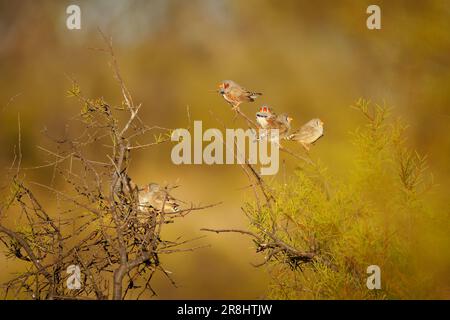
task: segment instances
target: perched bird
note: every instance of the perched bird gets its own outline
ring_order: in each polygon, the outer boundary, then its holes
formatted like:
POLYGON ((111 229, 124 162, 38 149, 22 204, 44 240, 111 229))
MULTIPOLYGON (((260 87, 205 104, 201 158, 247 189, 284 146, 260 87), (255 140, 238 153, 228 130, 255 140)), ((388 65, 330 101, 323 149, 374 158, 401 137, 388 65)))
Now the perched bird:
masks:
POLYGON ((139 205, 141 212, 147 212, 150 207, 158 211, 162 211, 166 213, 171 213, 178 212, 180 206, 177 202, 173 197, 169 195, 167 191, 159 185, 155 183, 151 183, 146 185, 143 189, 139 190, 138 197, 139 205))
POLYGON ((224 98, 227 102, 231 104, 234 110, 238 109, 239 105, 244 102, 252 102, 259 96, 263 94, 249 91, 233 81, 229 80, 224 80, 218 87, 218 91, 224 98))
MULTIPOLYGON (((278 129, 279 135, 279 139, 283 139, 287 138, 291 128, 291 121, 294 120, 285 113, 278 115, 272 112, 271 108, 264 106, 259 109, 261 110, 256 114, 256 122, 260 125, 261 129, 267 129, 265 130, 274 129, 278 129)), ((268 132, 260 134, 260 139, 265 137, 268 133, 268 132)), ((274 137, 272 134, 270 140, 274 137)))
POLYGON ((309 152, 310 145, 317 141, 317 140, 323 136, 324 132, 323 125, 324 123, 320 119, 316 118, 311 120, 301 127, 300 129, 289 136, 288 139, 297 141, 309 152))
POLYGON ((260 107, 259 111, 256 114, 256 121, 259 126, 263 129, 267 129, 269 127, 269 123, 270 119, 272 119, 276 118, 276 115, 271 108, 265 105, 261 107, 260 107))
POLYGON ((274 125, 270 127, 273 128, 279 129, 279 135, 280 139, 284 139, 287 138, 288 134, 290 133, 291 127, 291 122, 293 118, 288 116, 286 113, 284 113, 277 116, 274 125))

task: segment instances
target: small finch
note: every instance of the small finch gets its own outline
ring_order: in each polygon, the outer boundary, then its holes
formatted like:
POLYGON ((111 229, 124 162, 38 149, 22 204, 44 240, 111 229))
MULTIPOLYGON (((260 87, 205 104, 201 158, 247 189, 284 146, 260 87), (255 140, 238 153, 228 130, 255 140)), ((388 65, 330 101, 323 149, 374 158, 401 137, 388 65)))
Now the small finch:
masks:
MULTIPOLYGON (((290 131, 292 118, 285 113, 278 115, 273 113, 272 109, 266 106, 262 106, 259 111, 256 115, 256 120, 260 127, 267 130, 272 129, 279 129, 279 139, 286 139, 290 131)), ((259 139, 264 138, 265 134, 261 134, 259 139)))
POLYGON ((269 126, 269 119, 276 118, 276 115, 271 108, 265 105, 261 107, 260 107, 259 111, 256 114, 256 121, 259 126, 263 129, 267 129, 269 126))
POLYGON ((301 127, 300 129, 289 136, 288 139, 298 141, 308 152, 311 145, 317 141, 317 140, 323 136, 324 132, 323 124, 324 124, 321 120, 316 118, 311 120, 301 127))
POLYGON ((294 119, 285 113, 278 115, 275 120, 273 126, 270 121, 269 121, 271 128, 278 129, 279 129, 279 135, 280 139, 286 139, 291 129, 291 121, 294 119))
POLYGON ((227 102, 231 104, 234 110, 238 109, 239 105, 244 102, 253 102, 259 96, 263 94, 249 91, 233 81, 229 80, 224 80, 218 87, 218 91, 224 98, 227 102))
POLYGON ((175 199, 171 196, 168 193, 165 189, 161 188, 158 184, 154 183, 150 183, 138 192, 139 205, 141 212, 147 212, 150 207, 158 211, 163 211, 166 213, 173 213, 179 211, 179 205, 175 199))

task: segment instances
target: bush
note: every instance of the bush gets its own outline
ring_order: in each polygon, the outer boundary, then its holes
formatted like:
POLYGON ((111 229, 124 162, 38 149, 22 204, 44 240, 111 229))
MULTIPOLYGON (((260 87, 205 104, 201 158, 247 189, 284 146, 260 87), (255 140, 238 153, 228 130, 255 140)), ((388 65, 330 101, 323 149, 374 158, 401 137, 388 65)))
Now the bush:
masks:
POLYGON ((373 105, 361 99, 353 107, 364 115, 367 123, 352 134, 357 151, 351 174, 344 178, 332 177, 320 163, 314 162, 296 170, 295 174, 282 185, 273 186, 273 201, 263 206, 255 202, 248 203, 245 210, 251 222, 251 232, 257 245, 257 250, 265 253, 265 264, 269 266, 272 277, 268 297, 278 299, 375 299, 436 298, 448 296, 448 277, 444 274, 448 267, 448 221, 441 211, 434 211, 426 196, 433 184, 432 176, 427 173, 426 158, 407 147, 404 132, 406 128, 399 120, 392 121, 387 108, 373 105), (381 269, 381 290, 369 290, 366 285, 369 265, 378 265, 381 269), (302 259, 307 253, 312 259, 302 259), (284 250, 285 246, 293 250, 284 250))

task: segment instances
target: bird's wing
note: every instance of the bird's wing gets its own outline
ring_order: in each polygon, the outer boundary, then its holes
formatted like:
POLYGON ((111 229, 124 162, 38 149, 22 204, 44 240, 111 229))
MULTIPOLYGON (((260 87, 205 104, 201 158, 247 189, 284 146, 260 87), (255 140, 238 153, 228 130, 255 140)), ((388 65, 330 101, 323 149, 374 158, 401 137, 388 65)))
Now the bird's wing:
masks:
POLYGON ((230 89, 230 94, 240 100, 245 100, 253 101, 258 97, 256 96, 263 95, 260 93, 256 93, 246 89, 246 88, 240 86, 236 86, 230 89))
POLYGON ((306 125, 305 125, 291 135, 291 139, 293 140, 302 141, 306 140, 312 136, 315 132, 314 128, 310 126, 306 125))
POLYGON ((162 209, 162 205, 164 201, 164 196, 163 192, 159 191, 157 192, 153 192, 149 198, 149 204, 153 207, 158 210, 160 210, 162 209))
POLYGON ((179 206, 175 198, 174 198, 169 194, 165 191, 161 191, 156 193, 153 198, 153 207, 154 205, 157 210, 162 210, 164 204, 164 211, 177 211, 179 206))
POLYGON ((257 97, 262 95, 262 93, 247 91, 246 95, 249 100, 253 102, 257 97))
POLYGON ((281 123, 280 127, 279 128, 279 136, 282 137, 286 137, 290 130, 290 126, 284 123, 281 123))
POLYGON ((268 127, 268 128, 275 129, 279 129, 281 123, 278 120, 276 115, 275 114, 271 114, 271 115, 267 117, 268 127))
POLYGON ((228 92, 224 94, 225 99, 230 103, 234 105, 237 103, 239 103, 244 101, 248 98, 245 96, 245 92, 243 91, 238 87, 232 87, 228 92))
POLYGON ((235 97, 241 97, 246 95, 247 90, 241 87, 236 86, 231 88, 230 87, 229 94, 235 97))

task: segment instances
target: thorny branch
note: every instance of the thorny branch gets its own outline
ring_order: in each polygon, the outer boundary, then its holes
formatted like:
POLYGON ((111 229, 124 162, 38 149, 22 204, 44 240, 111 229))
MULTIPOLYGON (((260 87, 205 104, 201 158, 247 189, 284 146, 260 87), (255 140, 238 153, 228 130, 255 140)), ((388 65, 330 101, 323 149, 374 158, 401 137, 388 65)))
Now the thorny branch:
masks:
POLYGON ((284 260, 282 261, 287 261, 293 268, 297 267, 302 263, 308 262, 312 261, 316 254, 313 252, 303 252, 287 244, 281 240, 274 234, 266 231, 264 238, 253 232, 245 230, 235 229, 213 229, 203 228, 200 230, 204 231, 218 233, 238 233, 251 236, 255 242, 256 248, 256 252, 262 252, 269 251, 263 263, 253 265, 256 267, 262 266, 268 262, 273 258, 277 258, 283 256, 284 260))
POLYGON ((136 105, 122 77, 113 48, 112 40, 100 31, 107 48, 99 50, 108 54, 114 77, 119 85, 123 99, 121 108, 113 107, 101 98, 94 99, 84 96, 75 80, 71 79, 72 87, 68 92, 69 96, 77 98, 83 107, 81 113, 71 120, 83 128, 82 133, 75 137, 71 137, 68 126, 64 138, 55 139, 49 136, 46 130, 42 133, 55 145, 55 151, 40 147, 52 160, 46 164, 24 169, 35 170, 43 168, 53 168, 54 176, 50 185, 37 182, 30 183, 55 199, 58 204, 57 212, 50 212, 42 206, 34 192, 27 185, 22 175, 20 121, 19 117, 19 153, 17 161, 11 168, 14 173, 7 198, 0 206, 0 243, 6 250, 6 256, 27 263, 26 271, 18 274, 3 285, 4 298, 63 299, 87 300, 92 299, 124 299, 128 294, 139 298, 145 293, 156 295, 150 283, 155 273, 160 271, 175 286, 174 281, 161 264, 159 255, 195 250, 206 246, 189 246, 195 239, 170 241, 162 238, 162 231, 168 225, 194 211, 210 208, 218 204, 199 206, 192 205, 172 214, 150 208, 143 210, 139 205, 139 187, 128 174, 132 152, 169 141, 171 129, 145 125, 139 117, 142 104, 136 105), (67 284, 73 280, 66 270, 69 265, 79 266, 82 276, 80 288, 70 288, 67 284), (145 139, 147 134, 157 132, 155 142, 143 144, 138 139, 145 139), (88 151, 93 148, 97 151, 94 156, 88 151))

